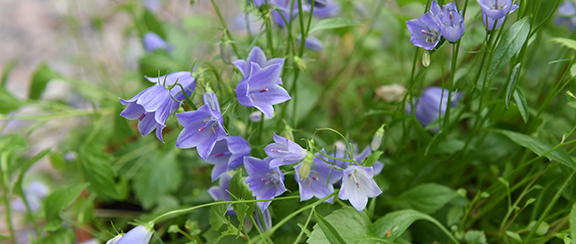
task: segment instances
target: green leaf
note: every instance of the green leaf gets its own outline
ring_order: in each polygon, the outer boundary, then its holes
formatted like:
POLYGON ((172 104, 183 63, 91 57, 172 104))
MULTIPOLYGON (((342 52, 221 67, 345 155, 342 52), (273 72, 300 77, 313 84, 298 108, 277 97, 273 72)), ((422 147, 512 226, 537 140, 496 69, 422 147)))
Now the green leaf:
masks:
POLYGON ((44 201, 44 208, 45 216, 47 223, 44 229, 47 231, 52 231, 56 230, 62 226, 62 220, 59 215, 62 210, 72 203, 89 184, 90 183, 84 183, 82 184, 77 184, 59 188, 50 194, 44 201))
POLYGON ((471 230, 469 231, 467 231, 464 237, 464 240, 465 238, 467 244, 485 244, 487 243, 486 236, 484 232, 485 231, 471 230))
POLYGON ((5 87, 8 77, 12 70, 15 66, 17 62, 16 63, 16 59, 11 59, 6 65, 2 72, 2 75, 0 79, 0 87, 5 87))
POLYGON ((158 152, 155 156, 148 160, 141 170, 134 178, 134 182, 132 185, 134 189, 136 197, 141 201, 143 208, 150 209, 160 201, 163 200, 159 197, 171 192, 177 190, 182 180, 182 173, 174 152, 158 152))
POLYGON ((0 114, 6 114, 9 112, 17 109, 25 103, 12 95, 5 87, 1 86, 0 87, 0 114))
POLYGON ((25 138, 19 135, 13 134, 10 134, 0 137, 0 152, 7 152, 25 149, 29 146, 28 145, 25 138))
POLYGON ((505 103, 507 108, 509 107, 509 103, 512 96, 515 93, 517 81, 519 74, 519 69, 521 65, 521 63, 518 63, 513 69, 513 70, 510 76, 509 77, 508 85, 507 86, 505 103))
MULTIPOLYGON (((148 31, 154 32, 164 39, 166 39, 166 34, 164 31, 164 27, 163 29, 162 24, 155 16, 155 15, 146 9, 143 14, 142 20, 143 19, 148 31)), ((146 33, 144 32, 143 31, 142 36, 146 33)))
POLYGON ((34 74, 30 88, 29 95, 29 99, 39 99, 45 89, 48 82, 54 79, 61 79, 62 75, 51 69, 46 63, 42 63, 38 68, 34 74))
POLYGON ((335 228, 327 220, 320 216, 317 212, 313 210, 315 216, 318 221, 317 224, 319 225, 322 230, 328 241, 332 244, 344 244, 346 243, 335 228))
POLYGON ((125 108, 124 107, 121 103, 117 103, 115 108, 114 117, 114 132, 111 138, 113 142, 122 142, 125 137, 134 135, 132 128, 131 129, 128 123, 128 120, 121 116, 120 115, 121 111, 125 108))
POLYGON ((526 99, 522 91, 518 88, 514 91, 514 99, 516 104, 525 123, 527 123, 529 118, 529 113, 528 115, 527 108, 528 108, 526 99))
POLYGON ((311 33, 320 30, 327 29, 331 29, 345 27, 360 25, 363 23, 361 21, 345 18, 327 18, 329 19, 324 19, 319 21, 312 27, 311 28, 308 33, 311 33))
POLYGON ((74 231, 70 228, 64 228, 66 229, 61 229, 53 233, 50 233, 48 237, 41 241, 40 243, 45 244, 72 244, 74 243, 75 235, 74 231))
POLYGON ((459 243, 449 231, 437 220, 430 216, 415 210, 408 209, 406 210, 402 210, 389 213, 379 219, 373 223, 370 229, 371 233, 372 233, 379 237, 389 241, 393 241, 405 232, 408 227, 414 222, 418 220, 426 220, 434 224, 438 227, 455 243, 459 243))
POLYGON ((524 17, 524 18, 515 23, 507 30, 503 34, 501 39, 495 49, 493 54, 492 61, 489 66, 487 77, 488 80, 492 80, 500 71, 511 59, 521 48, 527 40, 530 30, 529 17, 524 17))
POLYGON ((374 165, 374 164, 380 157, 383 153, 383 151, 376 151, 371 154, 364 160, 363 165, 363 166, 368 167, 370 167, 374 165))
MULTIPOLYGON (((245 178, 243 175, 243 171, 238 171, 232 178, 230 182, 230 190, 231 200, 253 200, 254 198, 249 188, 248 184, 245 183, 245 178)), ((256 203, 232 203, 233 208, 237 215, 237 218, 239 222, 239 226, 238 229, 242 229, 244 221, 246 215, 254 213, 256 205, 256 203)))
POLYGON ((110 164, 114 160, 111 156, 103 152, 104 146, 95 142, 90 145, 84 145, 80 150, 79 157, 82 170, 84 172, 84 176, 87 181, 91 183, 91 188, 101 196, 105 196, 115 198, 117 198, 117 194, 114 181, 115 173, 110 164))
POLYGON ((515 232, 509 231, 507 231, 505 232, 507 236, 519 242, 522 242, 522 240, 519 234, 515 232))
POLYGON ((570 233, 571 237, 576 237, 576 205, 575 203, 572 207, 569 218, 570 228, 570 233))
MULTIPOLYGON (((333 226, 333 231, 339 234, 344 243, 390 243, 392 242, 372 236, 369 230, 370 228, 370 221, 365 213, 357 211, 356 209, 349 207, 345 207, 335 211, 324 218, 325 221, 333 226)), ((313 230, 307 242, 317 244, 331 243, 324 233, 322 227, 318 224, 313 226, 313 230)))
POLYGON ((417 210, 426 213, 433 213, 442 207, 447 203, 459 195, 452 189, 448 187, 434 183, 428 183, 419 185, 403 193, 388 203, 394 205, 399 206, 403 208, 408 208, 417 210))
POLYGON ((225 204, 219 204, 217 205, 213 205, 210 209, 210 216, 209 220, 210 224, 210 228, 214 230, 219 230, 221 226, 226 225, 228 224, 228 220, 225 216, 227 211, 227 205, 225 204))
POLYGON ((555 42, 568 48, 574 50, 576 50, 576 40, 565 38, 552 38, 551 41, 554 42, 555 42))
POLYGON ((21 166, 13 188, 13 193, 25 198, 22 186, 23 177, 26 171, 36 162, 45 156, 50 152, 50 149, 45 149, 39 153, 31 159, 23 164, 21 166))
MULTIPOLYGON (((531 137, 527 135, 515 132, 503 130, 493 130, 496 132, 502 134, 506 136, 514 142, 519 145, 529 149, 533 152, 540 156, 550 151, 554 147, 547 143, 531 137)), ((564 149, 559 148, 545 155, 548 159, 552 160, 557 161, 573 169, 576 169, 576 165, 572 158, 568 154, 564 149)))

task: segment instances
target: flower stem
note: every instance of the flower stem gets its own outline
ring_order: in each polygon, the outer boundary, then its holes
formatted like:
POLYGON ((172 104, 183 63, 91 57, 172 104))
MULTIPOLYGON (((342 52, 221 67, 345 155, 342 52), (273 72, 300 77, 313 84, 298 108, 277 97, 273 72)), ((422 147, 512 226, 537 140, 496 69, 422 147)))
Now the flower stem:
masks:
POLYGON ((231 42, 230 43, 236 56, 240 57, 238 51, 231 34, 228 29, 226 24, 218 7, 214 0, 210 0, 223 27, 226 34, 231 42))
POLYGON ((15 234, 11 216, 11 208, 8 194, 10 186, 8 185, 10 184, 8 172, 9 172, 8 167, 8 152, 5 152, 0 155, 0 172, 2 172, 0 175, 0 184, 2 187, 3 195, 3 199, 5 204, 6 212, 6 223, 8 228, 9 234, 9 238, 11 243, 16 244, 15 238, 15 234))

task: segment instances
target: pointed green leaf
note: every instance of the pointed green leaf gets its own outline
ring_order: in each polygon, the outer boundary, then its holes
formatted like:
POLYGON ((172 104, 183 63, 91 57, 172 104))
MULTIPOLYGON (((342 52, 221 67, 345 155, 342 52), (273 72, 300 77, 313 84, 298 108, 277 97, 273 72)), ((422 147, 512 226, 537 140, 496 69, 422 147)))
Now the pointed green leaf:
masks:
POLYGON ((56 230, 62 226, 62 220, 59 214, 65 208, 72 203, 89 184, 87 182, 82 184, 77 184, 59 188, 50 194, 44 201, 44 211, 47 222, 46 226, 43 228, 47 231, 52 231, 56 230))
POLYGON ((360 21, 346 18, 327 18, 329 19, 325 19, 321 20, 314 25, 309 31, 309 33, 311 33, 320 30, 326 29, 330 29, 346 27, 359 25, 363 24, 360 21))
POLYGON ((315 211, 313 209, 315 217, 318 221, 318 224, 322 230, 328 241, 332 244, 344 244, 346 243, 335 228, 332 225, 332 224, 322 217, 315 211))
POLYGON ((101 196, 116 198, 117 194, 114 181, 115 173, 111 166, 113 158, 109 155, 103 152, 103 146, 93 142, 94 145, 86 145, 81 148, 79 155, 81 167, 86 180, 91 183, 91 188, 101 196))
POLYGON ((518 88, 514 91, 514 99, 516 104, 525 123, 527 123, 529 118, 529 115, 527 110, 528 106, 527 105, 527 101, 522 91, 518 88))
POLYGON ((363 163, 363 166, 368 167, 370 167, 374 165, 374 164, 380 157, 383 153, 383 151, 375 151, 366 158, 363 163))
POLYGON ((163 200, 159 197, 165 195, 178 189, 182 180, 182 172, 178 163, 175 153, 171 152, 160 152, 147 161, 140 172, 134 177, 134 183, 132 186, 138 199, 142 202, 142 206, 146 209, 149 209, 155 206, 158 202, 163 200))
POLYGON ((50 68, 46 63, 42 63, 38 68, 34 74, 30 88, 29 95, 29 99, 39 99, 45 89, 48 82, 54 79, 60 79, 62 76, 58 73, 50 68))
MULTIPOLYGON (((338 233, 341 237, 344 243, 392 243, 390 241, 375 237, 369 232, 370 226, 370 221, 365 213, 359 212, 355 209, 350 207, 345 207, 335 211, 324 218, 323 218, 326 222, 331 224, 333 228, 332 232, 338 233)), ((307 243, 322 244, 331 243, 319 223, 313 226, 313 230, 307 243)))
POLYGON ((519 69, 521 65, 521 63, 518 63, 513 69, 513 70, 509 78, 508 84, 507 86, 505 103, 507 109, 509 106, 509 104, 510 100, 516 89, 517 80, 519 75, 519 69))
MULTIPOLYGON (((248 184, 245 183, 245 178, 243 175, 243 171, 238 171, 232 178, 230 182, 230 190, 231 200, 253 200, 254 198, 250 189, 249 188, 248 184)), ((256 203, 234 203, 232 205, 235 212, 236 212, 239 223, 239 229, 243 227, 244 220, 248 214, 254 213, 256 205, 256 203)))
POLYGON ((571 212, 569 217, 570 229, 570 234, 572 238, 576 237, 576 205, 575 203, 572 207, 571 212))
POLYGON ((416 186, 398 196, 393 200, 389 202, 389 204, 402 207, 403 208, 408 208, 424 212, 425 213, 433 213, 440 208, 453 199, 458 196, 455 190, 445 186, 433 183, 428 183, 416 186))
POLYGON ((501 39, 496 47, 488 70, 487 77, 488 80, 492 80, 500 71, 511 59, 521 48, 527 40, 530 32, 530 26, 528 17, 524 17, 524 18, 515 23, 507 30, 503 34, 501 39))
POLYGON ((0 87, 0 114, 6 114, 9 112, 17 109, 25 103, 12 95, 5 87, 1 86, 0 87))
POLYGON ((389 213, 379 219, 373 223, 370 229, 371 233, 379 237, 389 241, 393 241, 403 234, 410 225, 414 222, 418 220, 425 220, 430 222, 434 224, 439 228, 455 243, 459 243, 449 231, 438 221, 434 218, 430 216, 415 210, 408 209, 406 210, 402 210, 389 213))

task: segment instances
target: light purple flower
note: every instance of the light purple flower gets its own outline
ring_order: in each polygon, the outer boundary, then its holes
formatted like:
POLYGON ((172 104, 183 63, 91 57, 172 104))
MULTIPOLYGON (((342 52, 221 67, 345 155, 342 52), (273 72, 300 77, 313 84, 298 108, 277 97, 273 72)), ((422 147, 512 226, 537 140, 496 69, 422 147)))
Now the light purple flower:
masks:
POLYGON ((147 32, 143 37, 143 44, 146 51, 147 52, 152 52, 156 50, 162 50, 171 51, 172 47, 169 43, 168 43, 161 37, 157 34, 153 32, 147 32))
MULTIPOLYGON (((351 143, 354 149, 353 156, 353 160, 360 164, 369 156, 372 152, 369 146, 365 147, 362 152, 358 153, 358 147, 355 143, 351 143)), ((339 141, 340 143, 337 142, 335 145, 336 146, 336 150, 333 156, 337 158, 349 159, 349 155, 346 151, 345 144, 339 141)), ((373 166, 374 171, 374 175, 379 175, 384 167, 384 163, 380 162, 381 161, 376 161, 373 166)), ((351 163, 347 161, 337 160, 330 160, 338 167, 342 169, 346 169, 351 163)))
MULTIPOLYGON (((487 29, 491 31, 495 29, 497 29, 502 26, 502 25, 505 21, 506 17, 506 15, 498 19, 495 19, 485 14, 483 10, 482 15, 482 19, 484 24, 487 29), (495 24, 496 21, 496 26, 494 26, 495 24)), ((515 4, 514 3, 510 9, 510 13, 514 12, 519 6, 515 4)))
POLYGON ((292 0, 270 0, 267 2, 276 8, 271 14, 274 22, 280 27, 284 27, 288 24, 286 22, 290 23, 292 19, 296 17, 298 14, 299 10, 297 1, 294 1, 294 4, 292 5, 292 9, 290 9, 290 4, 292 0), (292 12, 292 16, 290 16, 290 12, 292 12))
MULTIPOLYGON (((228 192, 230 188, 230 183, 232 176, 232 175, 228 173, 224 173, 220 178, 218 186, 213 186, 208 189, 208 194, 216 201, 220 200, 225 201, 230 201, 231 199, 230 195, 228 192)), ((236 215, 231 204, 227 204, 227 214, 232 215, 236 215)))
MULTIPOLYGON (((251 73, 252 69, 251 63, 255 63, 259 65, 260 68, 265 68, 272 65, 278 65, 283 66, 284 62, 284 58, 273 58, 268 60, 263 50, 257 46, 254 46, 249 53, 246 60, 237 60, 233 63, 239 70, 242 74, 244 79, 249 77, 251 73)), ((281 78, 279 78, 278 84, 281 84, 282 82, 281 78)))
POLYGON ((489 17, 493 19, 499 19, 504 17, 510 12, 512 12, 513 4, 512 0, 477 0, 478 4, 479 3, 482 10, 483 17, 484 19, 484 15, 489 17))
MULTIPOLYGON (((312 36, 307 36, 304 43, 304 47, 314 51, 322 51, 324 47, 324 45, 322 41, 317 38, 312 36)), ((297 41, 301 46, 301 38, 300 36, 297 40, 297 41)))
POLYGON ((243 156, 249 156, 251 149, 248 143, 244 138, 236 136, 227 136, 223 140, 217 141, 211 153, 205 160, 208 163, 214 165, 214 168, 212 169, 211 178, 213 182, 221 176, 226 174, 226 172, 235 169, 239 167, 243 164, 243 156))
POLYGON ((115 244, 148 244, 152 236, 152 226, 148 227, 146 227, 142 225, 138 225, 138 226, 134 228, 122 236, 115 244))
POLYGON ((258 109, 268 117, 272 117, 274 113, 274 109, 272 105, 278 104, 286 101, 291 98, 287 91, 282 87, 277 84, 282 70, 282 64, 277 64, 269 65, 263 68, 258 64, 254 62, 251 62, 250 75, 239 83, 235 89, 238 101, 241 104, 248 107, 254 107, 258 109))
MULTIPOLYGON (((269 168, 272 158, 259 159, 254 157, 246 156, 244 159, 244 165, 249 177, 246 177, 245 181, 249 186, 249 188, 253 193, 257 200, 270 199, 280 195, 286 191, 283 181, 284 181, 284 176, 282 172, 279 168, 269 168)), ((271 201, 264 202, 258 202, 257 204, 262 212, 270 205, 271 201)))
POLYGON ((179 135, 177 139, 176 146, 183 149, 196 147, 199 155, 202 159, 207 159, 214 147, 217 141, 224 139, 227 135, 226 131, 222 128, 223 120, 222 115, 217 111, 212 110, 208 105, 203 105, 195 111, 189 112, 185 112, 177 114, 177 118, 179 122, 184 128, 179 135))
POLYGON ((411 35, 411 42, 416 46, 421 47, 428 50, 432 50, 438 43, 441 37, 440 32, 440 24, 438 19, 433 16, 432 12, 428 12, 423 15, 418 19, 411 20, 406 22, 409 31, 411 35))
POLYGON ((203 94, 203 98, 204 104, 208 104, 211 109, 221 113, 219 102, 215 93, 213 92, 207 92, 203 94))
POLYGON ((344 171, 343 181, 341 189, 338 195, 339 198, 343 200, 349 200, 353 207, 362 212, 366 206, 369 197, 371 198, 376 197, 382 193, 382 192, 376 183, 373 178, 373 167, 351 166, 344 171))
MULTIPOLYGON (((325 197, 334 192, 333 184, 341 180, 342 178, 342 171, 334 169, 334 167, 323 160, 319 158, 315 157, 312 165, 309 165, 310 169, 308 175, 300 175, 300 168, 305 166, 301 163, 294 167, 295 171, 295 178, 299 186, 300 197, 301 201, 309 200, 313 197, 316 197, 320 199, 325 197)), ((333 196, 325 201, 331 203, 333 202, 333 196)), ((316 155, 327 160, 329 159, 318 153, 316 155)), ((321 152, 325 153, 324 148, 321 152)))
POLYGON ((165 122, 170 114, 175 113, 181 102, 185 100, 186 96, 182 91, 181 85, 188 96, 190 96, 196 87, 195 79, 191 76, 190 72, 182 71, 155 78, 146 77, 149 81, 157 84, 144 90, 129 100, 119 99, 123 105, 129 105, 119 114, 127 119, 132 120, 139 119, 138 128, 143 137, 147 135, 156 128, 156 135, 159 140, 163 141, 162 135, 162 131, 165 126, 165 122), (173 87, 170 91, 165 87, 173 87))
MULTIPOLYGON (((425 127, 432 122, 439 118, 440 114, 444 115, 446 111, 447 107, 449 93, 448 90, 444 90, 440 87, 433 86, 426 89, 420 97, 414 104, 415 109, 414 113, 417 119, 423 127, 425 127)), ((458 104, 458 102, 462 95, 461 93, 452 93, 451 103, 451 107, 456 107, 458 104)), ((411 114, 413 112, 409 103, 406 107, 406 113, 411 114)))
MULTIPOLYGON (((48 186, 40 182, 35 181, 29 183, 23 190, 24 195, 29 206, 31 211, 34 212, 38 211, 42 205, 42 202, 45 197, 47 197, 49 190, 48 186)), ((26 206, 22 198, 16 198, 11 202, 11 206, 12 210, 25 213, 27 212, 26 206)))
MULTIPOLYGON (((313 16, 323 19, 326 18, 335 17, 339 15, 341 11, 341 7, 339 3, 333 0, 317 0, 316 2, 315 0, 315 5, 313 11, 313 16)), ((307 7, 307 9, 311 9, 311 7, 307 7)))
POLYGON ((555 23, 560 26, 565 25, 563 26, 568 26, 571 31, 574 31, 576 28, 576 1, 574 0, 566 0, 559 6, 557 12, 556 11, 557 17, 555 23))
POLYGON ((455 3, 450 3, 443 6, 443 10, 438 16, 440 23, 440 34, 447 40, 451 42, 456 42, 461 38, 465 31, 465 25, 463 16, 458 12, 457 8, 455 3))
POLYGON ((269 209, 266 209, 262 211, 262 218, 264 222, 264 227, 262 224, 257 209, 255 209, 255 216, 258 227, 263 233, 271 229, 272 229, 272 224, 271 215, 269 209))
POLYGON ((272 159, 269 167, 272 168, 278 167, 282 165, 287 165, 295 163, 305 158, 308 152, 300 146, 294 142, 286 138, 279 136, 274 133, 273 138, 275 142, 266 146, 264 150, 268 156, 272 159))

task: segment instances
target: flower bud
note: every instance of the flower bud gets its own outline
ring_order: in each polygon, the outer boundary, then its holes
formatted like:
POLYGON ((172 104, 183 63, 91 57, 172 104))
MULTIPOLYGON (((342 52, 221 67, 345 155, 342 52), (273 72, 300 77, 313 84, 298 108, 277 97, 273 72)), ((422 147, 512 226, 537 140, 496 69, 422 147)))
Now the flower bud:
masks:
POLYGON ((300 58, 296 56, 294 57, 294 61, 300 70, 304 71, 308 68, 307 67, 304 61, 300 58))
POLYGON ((223 42, 222 41, 219 45, 220 55, 224 63, 229 64, 227 63, 231 63, 231 57, 230 46, 227 41, 223 42))
POLYGON ((385 132, 384 129, 384 123, 377 131, 374 135, 372 141, 370 145, 370 147, 372 151, 376 151, 380 146, 385 132))
POLYGON ((293 135, 292 128, 290 126, 286 125, 285 126, 284 130, 281 135, 282 136, 292 141, 294 141, 294 137, 293 135))
POLYGON ((308 178, 312 164, 312 163, 314 159, 314 155, 310 152, 308 151, 306 156, 302 162, 302 164, 299 169, 299 175, 304 179, 308 178))
POLYGON ((422 58, 422 64, 424 67, 428 67, 430 64, 430 55, 428 51, 424 51, 422 58))

